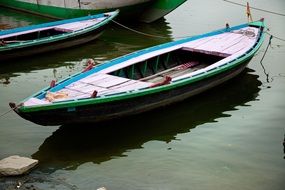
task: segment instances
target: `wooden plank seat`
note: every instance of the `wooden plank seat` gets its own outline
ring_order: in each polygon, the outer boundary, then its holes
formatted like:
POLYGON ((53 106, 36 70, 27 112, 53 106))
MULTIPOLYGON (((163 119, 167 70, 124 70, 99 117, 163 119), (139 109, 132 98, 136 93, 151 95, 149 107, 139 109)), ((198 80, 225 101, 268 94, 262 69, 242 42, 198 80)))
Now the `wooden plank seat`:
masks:
POLYGON ((83 29, 90 26, 94 25, 94 23, 97 23, 101 21, 106 18, 99 18, 95 19, 83 21, 79 21, 74 23, 69 23, 56 26, 45 27, 28 30, 18 32, 4 35, 1 35, 0 39, 10 38, 11 37, 23 35, 35 32, 39 32, 48 30, 53 29, 57 31, 64 32, 71 32, 83 29))
POLYGON ((258 28, 252 27, 248 27, 242 30, 237 30, 230 32, 221 34, 214 36, 196 40, 187 43, 183 45, 182 49, 197 52, 209 54, 222 56, 226 57, 244 49, 248 49, 248 47, 251 47, 255 41, 256 38, 258 33, 258 28), (240 42, 244 42, 242 46, 240 42))
POLYGON ((94 91, 97 91, 97 97, 115 94, 121 93, 126 91, 130 91, 137 90, 150 87, 154 83, 139 81, 111 75, 107 74, 99 74, 97 73, 80 80, 72 83, 60 90, 53 93, 62 93, 67 94, 67 97, 56 99, 51 102, 45 99, 41 99, 33 98, 27 100, 23 105, 30 106, 46 104, 49 104, 53 102, 57 102, 87 98, 91 98, 94 91))
POLYGON ((95 19, 83 21, 72 23, 63 24, 56 27, 54 29, 58 31, 66 32, 70 32, 80 30, 91 26, 94 25, 94 24, 99 22, 105 18, 97 18, 99 19, 95 19))
POLYGON ((92 95, 94 91, 97 91, 97 96, 109 95, 114 94, 120 93, 126 91, 138 90, 139 89, 148 87, 153 84, 152 83, 139 81, 121 77, 111 75, 107 74, 94 74, 92 75, 87 77, 76 82, 72 83, 59 91, 60 92, 67 93, 71 99, 88 98, 92 95))
POLYGON ((165 80, 165 77, 168 76, 172 78, 176 77, 189 73, 194 72, 194 71, 207 66, 207 65, 197 61, 191 61, 184 63, 169 69, 165 70, 162 71, 150 76, 142 78, 139 80, 142 81, 154 83, 160 82, 165 80))

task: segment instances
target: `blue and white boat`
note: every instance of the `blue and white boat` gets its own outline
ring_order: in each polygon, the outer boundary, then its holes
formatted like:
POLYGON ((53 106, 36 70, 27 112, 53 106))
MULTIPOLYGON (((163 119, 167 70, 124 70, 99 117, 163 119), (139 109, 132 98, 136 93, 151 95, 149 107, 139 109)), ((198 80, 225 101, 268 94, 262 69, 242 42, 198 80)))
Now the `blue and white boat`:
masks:
POLYGON ((129 54, 106 62, 91 69, 92 63, 90 60, 89 67, 82 72, 69 77, 40 91, 17 104, 11 102, 10 106, 22 117, 35 123, 43 125, 56 125, 87 122, 93 122, 111 119, 136 114, 178 102, 209 89, 214 87, 227 81, 241 73, 254 55, 261 46, 264 39, 264 22, 261 20, 232 27, 228 27, 212 32, 152 47, 129 54))
POLYGON ((74 46, 89 42, 97 38, 101 35, 104 30, 105 26, 114 18, 118 15, 119 11, 112 12, 107 13, 94 15, 71 19, 63 20, 41 24, 17 28, 5 30, 0 31, 0 60, 15 59, 15 58, 27 56, 56 50, 74 46))

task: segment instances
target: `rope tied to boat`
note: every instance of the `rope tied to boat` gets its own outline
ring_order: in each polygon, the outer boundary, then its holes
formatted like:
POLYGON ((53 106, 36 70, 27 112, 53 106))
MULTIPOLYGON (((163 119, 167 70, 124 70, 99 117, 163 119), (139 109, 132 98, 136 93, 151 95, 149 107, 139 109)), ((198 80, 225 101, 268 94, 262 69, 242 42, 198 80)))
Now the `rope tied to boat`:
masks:
POLYGON ((18 108, 24 105, 22 104, 24 103, 21 103, 17 105, 15 104, 17 103, 10 102, 9 105, 11 109, 10 109, 7 111, 1 114, 0 117, 1 119, 3 117, 12 111, 13 111, 18 108))
POLYGON ((240 34, 246 36, 250 38, 252 38, 256 37, 256 35, 253 29, 249 28, 245 30, 242 29, 238 31, 234 31, 231 33, 240 34))
POLYGON ((150 34, 139 31, 126 26, 114 20, 111 20, 111 21, 120 26, 126 29, 139 34, 150 37, 161 38, 167 38, 169 37, 154 35, 150 34))
POLYGON ((267 52, 270 45, 271 45, 271 40, 272 42, 273 37, 274 36, 270 35, 269 41, 266 48, 264 53, 260 61, 260 63, 263 69, 265 76, 266 74, 266 80, 268 84, 269 82, 269 73, 267 73, 265 68, 263 64, 263 60, 267 52))
POLYGON ((269 32, 269 28, 266 29, 268 30, 263 33, 269 34, 268 35, 273 37, 274 38, 279 40, 285 42, 285 39, 272 34, 269 32))
POLYGON ((83 73, 92 69, 93 69, 93 68, 95 65, 95 61, 92 59, 88 59, 87 61, 87 65, 86 68, 81 72, 83 73))
MULTIPOLYGON (((168 39, 170 38, 166 36, 164 36, 150 34, 136 30, 120 23, 114 20, 110 20, 121 27, 126 29, 135 33, 149 37, 155 38, 168 39)), ((175 39, 180 39, 189 37, 193 37, 193 35, 189 36, 184 36, 172 37, 175 39)))

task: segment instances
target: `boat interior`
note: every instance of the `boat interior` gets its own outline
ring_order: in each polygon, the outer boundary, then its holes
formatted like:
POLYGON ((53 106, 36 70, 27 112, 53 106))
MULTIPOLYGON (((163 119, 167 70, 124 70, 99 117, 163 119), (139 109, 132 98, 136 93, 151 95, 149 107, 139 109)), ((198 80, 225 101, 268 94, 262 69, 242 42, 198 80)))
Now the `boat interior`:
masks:
POLYGON ((48 28, 50 29, 34 31, 29 33, 27 33, 16 35, 9 37, 5 38, 1 38, 1 40, 5 43, 12 43, 21 42, 25 41, 34 40, 51 36, 53 36, 65 33, 67 32, 57 30, 54 28, 48 28))
POLYGON ((18 32, 12 32, 9 34, 3 35, 2 36, 0 32, 0 39, 2 46, 13 43, 22 42, 40 39, 48 37, 55 36, 62 34, 68 33, 84 29, 94 25, 105 19, 103 16, 102 18, 92 19, 70 23, 63 24, 49 27, 44 27, 35 29, 31 29, 18 32))
POLYGON ((177 50, 153 57, 148 59, 126 67, 122 68, 111 73, 110 74, 115 76, 122 77, 130 79, 153 83, 160 82, 167 76, 172 78, 186 74, 206 67, 225 58, 226 55, 216 55, 208 54, 200 52, 187 50, 182 48, 177 50))
POLYGON ((53 102, 60 102, 78 99, 89 98, 93 96, 96 91, 95 97, 112 95, 113 94, 118 94, 128 92, 139 89, 149 88, 165 84, 166 77, 172 78, 190 73, 204 68, 225 58, 224 56, 214 55, 186 50, 180 49, 157 56, 120 69, 110 73, 98 73, 94 74, 72 83, 55 93, 49 92, 46 94, 44 99, 32 98, 25 102, 25 106, 39 105, 44 104, 49 104, 53 102))
POLYGON ((246 32, 242 31, 229 32, 192 41, 177 45, 169 49, 153 51, 130 59, 106 68, 97 72, 90 74, 83 78, 69 83, 59 90, 55 91, 47 92, 45 96, 41 95, 30 99, 23 104, 29 106, 74 100, 88 98, 102 97, 112 95, 131 92, 135 91, 159 86, 171 83, 183 79, 195 76, 201 73, 206 72, 226 64, 249 51, 253 47, 256 42, 258 34, 258 29, 251 29, 246 32))

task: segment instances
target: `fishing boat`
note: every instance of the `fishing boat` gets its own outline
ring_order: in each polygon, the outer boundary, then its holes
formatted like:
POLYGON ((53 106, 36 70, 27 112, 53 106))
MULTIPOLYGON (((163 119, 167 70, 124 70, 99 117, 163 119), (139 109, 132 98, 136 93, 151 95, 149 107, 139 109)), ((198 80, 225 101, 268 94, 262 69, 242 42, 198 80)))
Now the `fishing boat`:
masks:
POLYGON ((0 0, 0 5, 3 6, 28 12, 36 14, 53 18, 62 19, 72 18, 85 16, 91 14, 95 14, 107 12, 115 10, 120 8, 120 18, 127 20, 134 19, 149 23, 161 18, 175 9, 187 0, 39 0, 0 0))
POLYGON ((87 122, 96 122, 140 113, 178 102, 223 83, 236 76, 243 71, 251 59, 260 47, 264 39, 264 21, 262 20, 248 23, 232 27, 226 26, 225 28, 212 32, 171 42, 148 48, 114 59, 93 67, 92 60, 89 61, 89 66, 83 71, 56 83, 52 81, 50 86, 29 97, 18 104, 14 103, 10 103, 10 107, 22 117, 28 120, 41 125, 56 125, 87 122))
POLYGON ((103 31, 105 27, 112 19, 118 15, 118 11, 113 11, 115 12, 111 12, 71 19, 64 20, 29 26, 5 30, 0 31, 0 60, 4 60, 26 56, 55 50, 69 47, 86 43, 97 38, 103 31))

